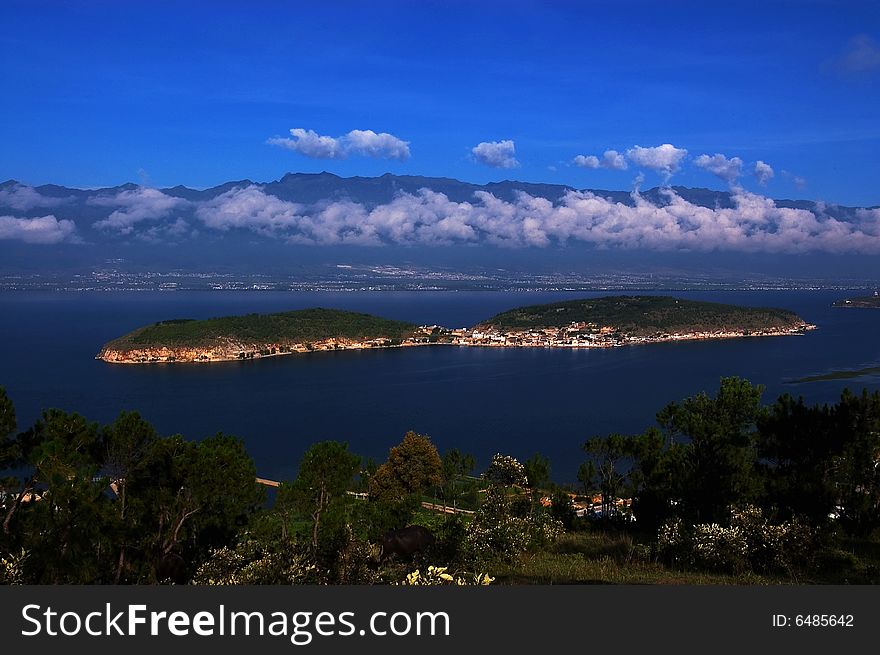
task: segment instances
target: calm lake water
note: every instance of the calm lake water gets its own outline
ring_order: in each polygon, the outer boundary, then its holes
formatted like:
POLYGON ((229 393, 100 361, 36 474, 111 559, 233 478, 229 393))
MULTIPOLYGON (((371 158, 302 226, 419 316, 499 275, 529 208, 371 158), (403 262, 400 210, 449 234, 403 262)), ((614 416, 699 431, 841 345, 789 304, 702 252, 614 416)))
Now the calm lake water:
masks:
POLYGON ((106 423, 122 410, 137 409, 164 434, 179 433, 195 439, 220 431, 242 436, 263 477, 291 478, 303 451, 316 440, 348 440, 352 451, 381 461, 409 428, 430 435, 441 450, 454 446, 475 454, 482 467, 496 451, 526 458, 538 451, 550 458, 556 481, 574 481, 584 439, 611 431, 638 432, 651 425, 655 414, 665 403, 705 390, 713 393, 721 376, 738 375, 767 386, 766 401, 786 392, 819 402, 834 401, 843 388, 880 390, 878 376, 800 384, 789 381, 803 376, 880 365, 877 337, 880 311, 831 308, 832 301, 850 294, 839 292, 676 292, 679 297, 790 308, 820 328, 804 336, 652 345, 600 350, 491 349, 444 347, 311 354, 247 362, 137 366, 110 365, 93 359, 102 343, 144 324, 170 318, 196 318, 321 306, 370 312, 387 317, 452 327, 468 326, 509 307, 608 293, 398 292, 391 293, 179 292, 161 293, 84 293, 0 292, 0 382, 15 403, 21 428, 31 424, 45 407, 60 407, 106 423))

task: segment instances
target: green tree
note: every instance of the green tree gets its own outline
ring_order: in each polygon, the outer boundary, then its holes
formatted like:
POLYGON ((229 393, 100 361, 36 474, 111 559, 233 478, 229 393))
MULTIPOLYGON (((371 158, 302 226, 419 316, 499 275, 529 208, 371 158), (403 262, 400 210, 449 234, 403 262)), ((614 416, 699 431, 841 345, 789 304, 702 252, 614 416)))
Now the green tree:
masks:
POLYGON ((551 469, 550 460, 539 453, 535 453, 533 456, 526 460, 523 464, 528 481, 531 488, 536 490, 545 488, 550 484, 551 478, 551 469))
POLYGON ((760 490, 756 469, 755 440, 756 424, 765 411, 761 404, 762 388, 739 378, 723 378, 718 392, 713 398, 704 393, 685 399, 681 404, 672 403, 658 413, 658 420, 670 444, 685 442, 685 468, 679 491, 682 510, 684 517, 697 523, 723 523, 729 515, 729 507, 734 504, 753 502, 760 490))
POLYGON ((4 387, 0 387, 0 471, 7 469, 12 463, 14 459, 14 441, 10 439, 16 428, 16 418, 14 406, 12 402, 8 397, 4 387))
MULTIPOLYGON (((0 386, 0 498, 4 497, 7 492, 13 490, 17 487, 17 480, 14 476, 4 477, 4 472, 11 468, 17 460, 17 443, 13 435, 17 426, 14 405, 7 395, 4 388, 0 386)), ((0 511, 0 519, 5 517, 6 512, 0 511)), ((4 508, 5 504, 0 502, 0 508, 4 508)))
POLYGON ((551 496, 550 515, 561 523, 565 529, 572 529, 576 518, 576 513, 572 499, 569 493, 561 489, 556 489, 551 496))
POLYGON ((651 427, 642 434, 634 437, 627 447, 632 458, 632 465, 628 473, 628 486, 633 499, 633 513, 640 527, 646 530, 655 531, 680 508, 682 480, 686 478, 685 456, 688 446, 676 443, 668 443, 667 437, 657 427, 651 427))
POLYGON ((311 541, 313 548, 318 549, 322 518, 329 516, 338 520, 339 509, 344 505, 346 495, 359 468, 360 458, 349 451, 346 443, 334 441, 325 441, 313 445, 305 453, 299 467, 299 472, 293 483, 283 485, 276 502, 283 508, 288 504, 311 519, 311 541))
POLYGON ((117 584, 122 581, 123 575, 128 568, 127 555, 132 547, 136 547, 140 540, 142 527, 137 520, 133 520, 129 507, 133 501, 135 505, 142 504, 134 514, 150 509, 143 507, 141 498, 130 498, 129 489, 132 484, 143 487, 151 481, 141 479, 149 465, 148 457, 158 437, 153 427, 136 412, 122 412, 114 422, 103 428, 103 441, 105 450, 104 465, 104 472, 117 499, 115 505, 116 516, 114 537, 118 543, 118 555, 114 580, 117 584))
POLYGON ((880 526, 880 392, 868 393, 866 389, 860 396, 845 391, 832 413, 836 431, 846 436, 841 454, 833 459, 833 480, 837 489, 842 521, 849 530, 858 534, 866 534, 880 526))
POLYGON ((143 549, 151 558, 154 576, 170 558, 179 558, 181 565, 191 570, 198 566, 211 549, 228 545, 247 522, 249 517, 262 503, 265 494, 256 482, 256 470, 240 439, 219 433, 198 443, 186 441, 179 435, 156 440, 149 455, 147 468, 135 487, 130 481, 128 493, 142 499, 143 549))
POLYGON ((624 472, 621 468, 622 462, 629 454, 629 439, 619 434, 613 434, 606 437, 595 437, 588 440, 583 444, 583 449, 590 458, 587 463, 587 468, 586 472, 593 485, 599 489, 602 496, 602 517, 608 517, 613 513, 615 506, 615 500, 622 494, 626 477, 624 472))
POLYGON ((390 450, 388 460, 379 467, 370 482, 370 497, 382 500, 401 500, 410 495, 419 494, 430 488, 440 486, 443 482, 442 463, 438 452, 428 436, 409 431, 404 437, 401 443, 390 450))
POLYGON ((847 431, 839 429, 828 406, 807 406, 801 397, 797 401, 787 394, 780 397, 758 423, 757 445, 760 472, 764 480, 765 496, 763 504, 784 519, 799 515, 808 517, 813 525, 824 523, 837 504, 838 492, 834 477, 835 459, 841 456, 847 440, 847 431))
POLYGON ((104 497, 107 479, 96 477, 101 465, 102 450, 97 425, 76 414, 69 414, 59 410, 47 410, 35 426, 21 438, 23 462, 30 470, 19 495, 7 513, 8 528, 17 508, 19 513, 16 530, 29 556, 33 581, 44 583, 78 583, 102 580, 103 563, 110 551, 105 528, 109 506, 104 497))
POLYGON ((451 502, 454 507, 457 506, 457 501, 459 496, 458 481, 462 477, 470 475, 475 467, 476 463, 474 456, 469 454, 463 453, 458 448, 453 448, 444 453, 442 459, 442 469, 444 482, 442 491, 445 502, 451 502))

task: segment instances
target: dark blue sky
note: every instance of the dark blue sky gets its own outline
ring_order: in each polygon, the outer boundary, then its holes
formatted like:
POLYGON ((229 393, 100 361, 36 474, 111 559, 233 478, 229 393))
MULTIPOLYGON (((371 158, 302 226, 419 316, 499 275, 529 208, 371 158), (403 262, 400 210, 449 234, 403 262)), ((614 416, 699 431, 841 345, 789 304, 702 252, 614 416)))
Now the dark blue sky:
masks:
POLYGON ((0 25, 3 91, 0 106, 0 179, 97 187, 131 181, 158 185, 208 186, 232 179, 272 180, 289 171, 331 171, 341 175, 406 174, 448 176, 476 182, 509 179, 563 183, 579 187, 627 189, 641 169, 652 187, 666 176, 630 159, 626 170, 576 167, 573 158, 668 143, 688 151, 671 183, 724 188, 726 183, 695 164, 700 154, 742 158, 742 185, 759 190, 751 173, 758 159, 770 165, 776 174, 761 191, 773 197, 803 197, 847 204, 879 204, 880 144, 880 2, 843 2, 627 3, 379 3, 57 3, 5 1, 0 25), (289 138, 293 127, 336 138, 355 130, 383 131, 408 144, 409 158, 388 158, 388 150, 370 151, 341 139, 336 158, 316 158, 266 142, 273 137, 289 138), (471 151, 481 142, 514 141, 516 167, 492 168, 471 151))

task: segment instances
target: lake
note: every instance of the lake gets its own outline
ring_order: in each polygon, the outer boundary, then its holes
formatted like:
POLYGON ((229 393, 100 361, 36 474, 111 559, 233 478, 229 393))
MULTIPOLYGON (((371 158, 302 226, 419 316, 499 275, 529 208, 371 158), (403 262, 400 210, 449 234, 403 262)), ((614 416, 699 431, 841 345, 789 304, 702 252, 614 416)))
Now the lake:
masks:
POLYGON ((681 298, 790 308, 820 328, 803 336, 672 343, 590 350, 433 347, 305 354, 245 362, 135 366, 113 365, 93 359, 103 343, 144 324, 171 318, 196 318, 321 306, 368 312, 395 319, 457 327, 471 325, 498 312, 515 306, 610 293, 502 292, 389 292, 323 293, 264 291, 210 291, 68 293, 0 292, 0 382, 15 403, 21 429, 33 423, 43 408, 60 407, 102 422, 110 421, 122 410, 137 409, 164 434, 180 433, 194 439, 221 431, 243 437, 262 477, 292 478, 301 454, 313 442, 326 439, 346 440, 354 452, 382 461, 407 430, 429 434, 441 450, 453 447, 475 454, 481 467, 498 451, 524 459, 538 451, 551 459, 554 480, 572 482, 582 457, 580 446, 589 437, 614 431, 636 433, 652 424, 655 413, 668 402, 702 391, 714 392, 721 376, 736 375, 766 385, 765 401, 787 392, 814 402, 835 401, 843 388, 880 390, 880 376, 792 384, 791 380, 835 370, 864 368, 880 364, 877 340, 880 311, 831 308, 832 301, 855 293, 832 291, 755 291, 675 292, 681 298))

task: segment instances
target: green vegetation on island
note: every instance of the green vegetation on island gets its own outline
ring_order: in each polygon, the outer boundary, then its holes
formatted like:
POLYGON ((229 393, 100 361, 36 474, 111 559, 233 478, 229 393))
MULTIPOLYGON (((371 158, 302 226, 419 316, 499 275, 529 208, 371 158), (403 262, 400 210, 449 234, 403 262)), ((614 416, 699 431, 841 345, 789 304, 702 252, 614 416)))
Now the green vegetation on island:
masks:
POLYGON ((648 336, 660 333, 708 332, 717 331, 745 331, 795 327, 803 322, 794 312, 775 308, 744 307, 726 304, 680 299, 668 296, 609 296, 600 298, 566 301, 517 308, 498 314, 483 323, 501 330, 521 330, 564 327, 574 323, 584 323, 599 326, 612 326, 621 332, 638 336, 648 336))
POLYGON ((213 318, 205 320, 179 319, 162 321, 136 330, 104 345, 105 350, 121 350, 166 347, 209 347, 229 342, 249 344, 314 342, 331 338, 357 340, 381 338, 400 339, 411 336, 418 326, 407 322, 391 320, 368 314, 334 309, 314 308, 269 314, 253 314, 213 318))

